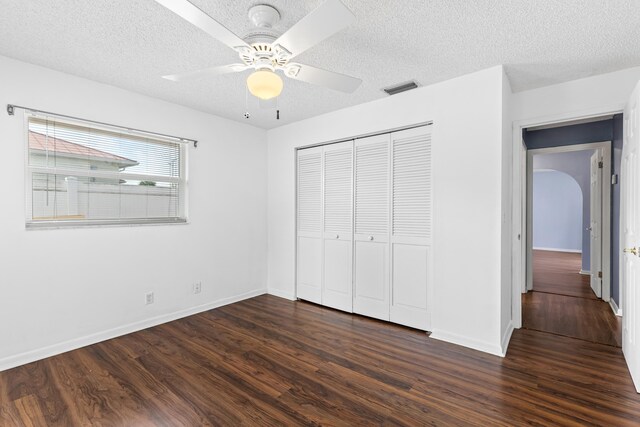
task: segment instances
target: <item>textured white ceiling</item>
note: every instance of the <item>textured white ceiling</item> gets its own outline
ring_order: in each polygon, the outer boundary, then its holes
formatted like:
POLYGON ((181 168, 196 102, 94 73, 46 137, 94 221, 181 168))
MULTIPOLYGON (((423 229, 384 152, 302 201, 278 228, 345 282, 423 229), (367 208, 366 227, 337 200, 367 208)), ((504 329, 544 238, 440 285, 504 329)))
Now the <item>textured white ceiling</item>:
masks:
MULTIPOLYGON (((265 128, 270 128, 386 96, 379 89, 415 78, 423 86, 499 64, 505 64, 514 92, 640 65, 640 6, 637 0, 392 0, 383 1, 343 0, 356 16, 355 24, 298 56, 296 61, 359 77, 364 83, 354 94, 345 94, 287 79, 279 102, 282 120, 276 121, 274 110, 260 110, 254 97, 249 100, 250 120, 244 119, 246 73, 219 76, 188 83, 176 83, 162 79, 161 75, 238 62, 234 52, 152 0, 0 0, 0 54, 130 90, 265 128)), ((241 37, 253 29, 245 14, 251 5, 263 3, 273 4, 283 17, 275 30, 283 32, 320 4, 323 0, 192 0, 196 4, 241 37)))

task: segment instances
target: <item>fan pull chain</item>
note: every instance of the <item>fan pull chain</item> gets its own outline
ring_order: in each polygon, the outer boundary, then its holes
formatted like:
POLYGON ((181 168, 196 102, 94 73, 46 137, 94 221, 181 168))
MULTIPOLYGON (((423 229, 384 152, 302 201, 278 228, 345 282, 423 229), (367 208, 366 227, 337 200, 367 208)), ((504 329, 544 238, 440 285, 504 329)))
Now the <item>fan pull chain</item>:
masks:
POLYGON ((248 98, 249 94, 248 87, 249 86, 245 85, 245 111, 244 115, 245 119, 249 119, 250 117, 250 115, 248 105, 248 98))

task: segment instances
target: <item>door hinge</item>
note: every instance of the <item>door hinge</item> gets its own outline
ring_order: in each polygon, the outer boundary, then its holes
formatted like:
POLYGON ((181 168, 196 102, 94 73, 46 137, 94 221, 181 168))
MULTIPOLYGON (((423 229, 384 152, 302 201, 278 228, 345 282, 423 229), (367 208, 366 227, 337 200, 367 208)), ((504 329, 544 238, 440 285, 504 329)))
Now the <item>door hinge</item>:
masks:
POLYGON ((602 271, 599 271, 598 274, 598 278, 600 278, 601 280, 602 276, 602 271))
POLYGON ((599 161, 598 164, 598 168, 603 168, 603 161, 599 161))

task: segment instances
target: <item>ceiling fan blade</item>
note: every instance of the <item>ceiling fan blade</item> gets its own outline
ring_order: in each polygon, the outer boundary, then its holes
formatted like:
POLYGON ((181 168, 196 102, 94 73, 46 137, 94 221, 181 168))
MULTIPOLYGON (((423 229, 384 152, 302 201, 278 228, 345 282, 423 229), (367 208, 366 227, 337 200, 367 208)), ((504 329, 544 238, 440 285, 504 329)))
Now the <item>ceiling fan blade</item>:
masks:
POLYGON ((355 15, 339 0, 326 0, 323 4, 296 23, 288 30, 277 39, 274 43, 280 45, 292 53, 292 58, 300 54, 306 50, 351 24, 355 19, 355 15))
POLYGON ((162 77, 166 79, 177 82, 198 79, 203 77, 219 75, 243 71, 249 67, 243 64, 231 64, 229 65, 219 66, 171 75, 166 75, 162 77))
POLYGON ((299 64, 289 64, 285 71, 285 75, 294 79, 348 93, 354 92, 361 84, 362 80, 357 78, 307 65, 299 64))
POLYGON ((192 24, 233 49, 240 46, 249 46, 244 41, 224 26, 208 15, 196 6, 186 0, 155 0, 160 4, 192 24))

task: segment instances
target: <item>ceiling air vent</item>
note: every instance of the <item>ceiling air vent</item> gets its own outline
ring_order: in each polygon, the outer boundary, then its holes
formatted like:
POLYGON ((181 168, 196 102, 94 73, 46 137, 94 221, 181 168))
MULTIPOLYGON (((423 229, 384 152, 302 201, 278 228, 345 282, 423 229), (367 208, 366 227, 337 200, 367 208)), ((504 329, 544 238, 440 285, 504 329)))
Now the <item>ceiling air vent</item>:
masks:
POLYGON ((407 82, 381 89, 389 95, 393 95, 410 90, 417 88, 419 85, 416 81, 412 80, 407 82))

